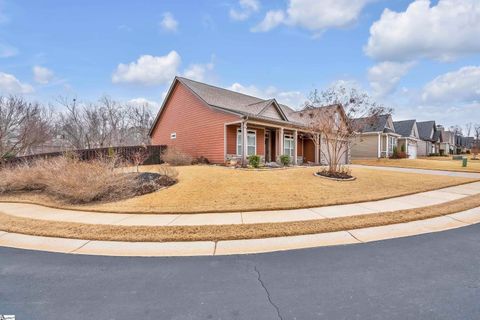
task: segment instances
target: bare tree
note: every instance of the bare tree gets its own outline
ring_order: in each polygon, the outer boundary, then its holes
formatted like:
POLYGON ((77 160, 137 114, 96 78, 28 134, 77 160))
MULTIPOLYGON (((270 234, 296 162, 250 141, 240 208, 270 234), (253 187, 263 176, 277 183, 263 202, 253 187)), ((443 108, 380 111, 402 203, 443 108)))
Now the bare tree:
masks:
POLYGON ((463 135, 463 131, 461 127, 462 126, 457 125, 453 125, 449 127, 449 130, 454 133, 455 136, 462 135, 463 135))
POLYGON ((132 144, 149 144, 150 140, 149 133, 151 126, 153 125, 154 117, 152 107, 146 103, 141 105, 129 104, 126 106, 126 110, 129 122, 129 137, 132 144))
POLYGON ((30 149, 43 143, 49 139, 51 133, 50 121, 51 117, 48 114, 48 109, 37 103, 29 103, 20 97, 11 96, 9 97, 0 97, 0 162, 3 162, 6 158, 28 153, 30 149))
POLYGON ((148 133, 153 121, 153 115, 151 109, 148 105, 136 105, 122 104, 104 95, 97 103, 83 104, 79 104, 76 99, 72 100, 61 98, 58 101, 62 108, 59 117, 59 124, 64 136, 76 149, 115 146, 137 145, 149 143, 149 137, 148 133))
POLYGON ((465 130, 466 128, 465 132, 467 137, 470 137, 472 131, 473 125, 473 123, 471 122, 465 124, 465 130))
POLYGON ((480 152, 480 123, 479 125, 478 123, 473 126, 474 140, 473 146, 472 149, 473 159, 478 159, 478 155, 480 152))
POLYGON ((321 156, 326 159, 329 173, 332 175, 341 171, 341 160, 346 156, 350 146, 354 139, 363 129, 363 128, 356 119, 361 118, 366 122, 375 122, 379 115, 387 113, 391 113, 392 110, 384 107, 375 102, 368 94, 359 91, 353 88, 349 89, 341 85, 332 87, 322 92, 315 90, 311 93, 309 99, 304 108, 300 113, 309 129, 308 136, 321 151, 321 156), (324 147, 320 147, 323 143, 324 147))

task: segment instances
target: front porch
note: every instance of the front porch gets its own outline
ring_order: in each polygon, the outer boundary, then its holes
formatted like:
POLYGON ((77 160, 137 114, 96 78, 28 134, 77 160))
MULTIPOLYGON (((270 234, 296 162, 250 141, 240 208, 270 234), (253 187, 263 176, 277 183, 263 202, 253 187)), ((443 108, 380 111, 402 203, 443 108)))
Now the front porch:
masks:
POLYGON ((320 148, 314 142, 306 131, 299 128, 290 127, 252 121, 234 122, 225 125, 225 161, 236 160, 244 165, 248 163, 247 157, 253 155, 258 155, 263 163, 275 162, 279 164, 281 155, 289 155, 293 165, 312 164, 320 164, 320 148))

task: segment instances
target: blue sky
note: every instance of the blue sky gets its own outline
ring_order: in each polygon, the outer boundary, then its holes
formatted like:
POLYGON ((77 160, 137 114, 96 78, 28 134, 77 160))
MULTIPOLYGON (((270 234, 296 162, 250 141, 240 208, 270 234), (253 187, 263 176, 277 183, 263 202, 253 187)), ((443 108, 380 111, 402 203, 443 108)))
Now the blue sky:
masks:
POLYGON ((22 94, 30 99, 51 102, 59 96, 75 97, 83 101, 94 101, 105 94, 122 101, 150 101, 158 106, 175 74, 182 75, 224 87, 267 98, 272 97, 296 107, 313 88, 321 89, 339 82, 368 91, 380 101, 395 108, 396 119, 415 118, 422 120, 434 119, 446 126, 480 120, 480 0, 407 1, 403 0, 307 0, 272 1, 253 0, 211 1, 57 1, 0 0, 0 94, 22 94))

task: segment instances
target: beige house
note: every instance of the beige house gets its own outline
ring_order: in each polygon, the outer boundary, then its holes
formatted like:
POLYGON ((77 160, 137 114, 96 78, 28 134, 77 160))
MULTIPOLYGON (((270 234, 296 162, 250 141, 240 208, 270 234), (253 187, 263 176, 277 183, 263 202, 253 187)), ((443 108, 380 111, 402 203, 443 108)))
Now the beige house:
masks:
POLYGON ((395 132, 401 135, 398 141, 397 145, 398 151, 404 151, 407 155, 409 159, 416 159, 418 151, 418 143, 420 140, 419 134, 416 122, 416 120, 407 120, 403 121, 398 121, 394 122, 395 132))
POLYGON ((355 119, 354 125, 359 133, 351 142, 351 159, 382 158, 390 157, 393 153, 394 146, 397 146, 397 142, 401 135, 395 132, 394 124, 391 115, 382 115, 374 118, 363 118, 355 119))
POLYGON ((418 145, 418 156, 427 156, 433 154, 439 153, 440 143, 440 132, 438 132, 436 126, 435 121, 426 121, 422 122, 417 122, 417 126, 420 138, 418 145))

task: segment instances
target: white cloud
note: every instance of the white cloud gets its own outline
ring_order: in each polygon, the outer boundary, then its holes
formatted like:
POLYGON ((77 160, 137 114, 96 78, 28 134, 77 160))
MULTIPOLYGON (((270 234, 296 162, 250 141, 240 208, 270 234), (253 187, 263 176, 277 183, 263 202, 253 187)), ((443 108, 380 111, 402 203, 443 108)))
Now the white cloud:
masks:
POLYGON ((275 11, 268 11, 265 17, 259 24, 252 28, 251 29, 252 32, 266 32, 276 27, 280 24, 284 22, 285 18, 285 14, 282 10, 279 10, 275 11))
POLYGON ((28 84, 22 83, 14 76, 6 73, 0 72, 0 92, 3 94, 25 94, 33 92, 34 90, 32 86, 28 84))
POLYGON ((34 66, 32 70, 33 70, 34 78, 35 82, 39 83, 40 84, 47 84, 53 79, 54 75, 53 71, 45 67, 39 66, 34 66))
POLYGON ((288 107, 296 108, 300 107, 306 100, 304 95, 299 91, 281 91, 274 86, 270 86, 264 89, 261 89, 253 85, 245 86, 239 83, 235 83, 230 86, 227 89, 249 95, 264 99, 268 99, 275 98, 278 102, 290 106, 288 107))
POLYGON ((6 58, 16 56, 18 53, 18 49, 14 47, 7 44, 0 44, 0 58, 6 58))
POLYGON ((159 109, 160 105, 158 102, 144 98, 145 97, 137 97, 139 98, 135 98, 128 101, 126 102, 129 104, 137 106, 142 106, 146 105, 151 107, 155 109, 159 109))
POLYGON ((463 55, 480 52, 480 0, 439 0, 437 5, 431 6, 430 0, 416 0, 409 5, 405 12, 395 12, 385 8, 380 19, 373 24, 370 29, 370 37, 364 50, 367 55, 381 61, 402 61, 415 60, 421 58, 430 58, 438 60, 451 60, 463 55))
POLYGON ((281 10, 272 11, 268 11, 264 19, 259 25, 252 29, 254 31, 268 31, 282 23, 291 26, 298 26, 314 32, 318 34, 329 28, 339 28, 348 26, 356 21, 365 5, 372 0, 325 0, 321 1, 315 0, 290 0, 288 7, 285 12, 281 10))
POLYGON ((375 65, 368 70, 368 78, 372 90, 374 95, 378 97, 384 97, 392 93, 396 90, 398 84, 402 77, 407 73, 414 63, 410 62, 404 63, 389 62, 387 61, 375 65))
POLYGON ((229 12, 230 18, 234 20, 241 21, 246 20, 253 13, 258 11, 260 7, 260 4, 258 0, 240 0, 239 2, 240 10, 235 9, 231 8, 229 12))
POLYGON ((422 100, 425 102, 438 103, 455 102, 464 103, 480 102, 480 66, 467 66, 455 71, 446 73, 437 77, 425 85, 422 95, 422 100))
POLYGON ((183 75, 187 78, 199 81, 204 81, 208 72, 213 70, 214 66, 214 64, 215 63, 211 62, 207 64, 193 64, 191 65, 185 70, 183 75))
POLYGON ((164 56, 158 56, 144 55, 140 56, 138 60, 127 64, 119 64, 112 76, 112 83, 135 83, 147 85, 165 84, 171 81, 178 72, 178 68, 181 62, 181 57, 176 51, 172 51, 164 56))
POLYGON ((165 12, 161 21, 160 22, 160 26, 163 31, 170 32, 176 32, 178 28, 178 21, 174 18, 173 14, 169 12, 165 12))
POLYGON ((460 106, 454 106, 447 104, 438 105, 420 104, 416 106, 407 105, 403 105, 395 107, 394 120, 397 121, 411 119, 415 119, 419 121, 435 120, 437 124, 441 124, 448 128, 449 126, 456 125, 462 125, 466 123, 478 118, 478 110, 480 110, 480 103, 472 103, 460 106))

